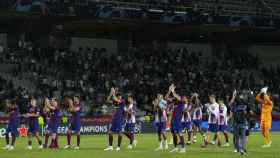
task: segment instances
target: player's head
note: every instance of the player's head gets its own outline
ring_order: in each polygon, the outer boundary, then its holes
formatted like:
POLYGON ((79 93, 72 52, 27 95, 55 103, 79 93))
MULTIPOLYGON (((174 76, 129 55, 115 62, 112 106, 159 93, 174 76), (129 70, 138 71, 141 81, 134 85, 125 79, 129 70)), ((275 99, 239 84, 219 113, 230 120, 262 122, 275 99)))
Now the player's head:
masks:
POLYGON ((218 102, 216 102, 220 105, 218 106, 224 106, 224 102, 223 99, 218 99, 218 102))
POLYGON ((70 98, 66 98, 66 106, 68 107, 72 107, 74 104, 73 100, 70 98))
POLYGON ((210 95, 209 98, 210 103, 215 103, 216 101, 216 96, 214 95, 210 95))
POLYGON ((6 106, 7 107, 11 107, 11 100, 7 99, 5 102, 6 106))
POLYGON ((161 100, 162 98, 163 100, 163 95, 159 93, 157 95, 157 99, 161 100))
POLYGON ((55 107, 58 107, 58 99, 56 98, 52 98, 51 101, 51 105, 55 107))
POLYGON ((181 98, 183 103, 187 104, 188 103, 188 99, 186 95, 183 95, 181 98))
MULTIPOLYGON (((73 98, 75 106, 76 105, 80 103, 80 99, 79 96, 75 96, 73 98)), ((71 98, 71 100, 72 100, 72 99, 71 98)))
POLYGON ((44 106, 50 105, 50 101, 49 98, 45 97, 44 100, 43 105, 44 103, 44 106))
POLYGON ((30 99, 30 103, 32 107, 36 107, 37 105, 36 99, 33 97, 30 99))
POLYGON ((129 104, 133 103, 133 96, 132 95, 128 95, 127 101, 129 102, 127 103, 131 103, 129 104))

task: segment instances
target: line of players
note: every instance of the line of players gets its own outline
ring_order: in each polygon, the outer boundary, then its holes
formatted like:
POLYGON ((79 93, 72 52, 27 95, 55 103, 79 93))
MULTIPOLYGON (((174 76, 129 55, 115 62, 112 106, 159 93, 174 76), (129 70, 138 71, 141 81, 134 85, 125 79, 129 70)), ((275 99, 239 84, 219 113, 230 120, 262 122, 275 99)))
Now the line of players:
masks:
POLYGON ((185 144, 191 145, 191 137, 193 133, 193 143, 197 143, 196 136, 197 131, 202 135, 203 143, 202 147, 206 147, 210 139, 210 134, 214 133, 213 141, 218 143, 218 145, 221 145, 220 136, 217 132, 221 132, 225 135, 226 143, 222 146, 229 146, 229 138, 227 130, 228 120, 227 112, 227 108, 221 99, 217 103, 214 95, 209 96, 210 103, 203 105, 207 107, 208 117, 209 115, 208 121, 209 127, 206 133, 202 130, 202 108, 203 106, 200 101, 197 93, 194 93, 191 97, 189 101, 186 95, 179 96, 175 90, 176 86, 172 84, 164 98, 163 94, 158 94, 156 99, 153 102, 154 107, 155 111, 155 122, 156 124, 159 143, 159 147, 155 151, 162 150, 167 150, 168 146, 166 126, 169 122, 171 125, 171 130, 173 141, 174 148, 169 152, 178 152, 182 153, 186 152, 185 145, 184 134, 187 133, 187 143, 185 144), (177 146, 179 143, 181 146, 180 152, 177 146), (170 120, 168 118, 168 112, 169 116, 170 120))
MULTIPOLYGON (((17 129, 19 122, 21 121, 20 118, 25 121, 28 126, 28 144, 27 149, 32 150, 32 137, 36 138, 39 145, 38 147, 39 149, 46 148, 58 149, 58 128, 61 122, 61 109, 58 99, 54 98, 50 99, 46 98, 44 100, 43 107, 42 111, 37 105, 37 102, 35 98, 30 98, 30 104, 28 107, 27 113, 20 116, 19 109, 17 105, 16 100, 7 101, 7 112, 9 120, 6 130, 5 138, 6 142, 6 146, 2 148, 8 150, 13 150, 15 145, 17 129), (45 129, 45 136, 44 145, 40 137, 39 128, 39 124, 38 120, 39 116, 43 117, 46 124, 45 129), (48 143, 50 135, 51 137, 51 144, 48 143), (10 134, 11 136, 11 143, 10 140, 10 134)), ((66 103, 68 111, 71 113, 71 116, 68 122, 69 122, 67 133, 67 144, 64 148, 69 148, 73 146, 71 146, 71 134, 76 132, 77 138, 77 144, 73 149, 79 149, 80 143, 81 114, 82 108, 80 102, 79 97, 75 96, 75 97, 66 99, 67 103, 66 103)))
MULTIPOLYGON (((177 94, 175 84, 170 85, 166 95, 158 94, 153 102, 155 115, 155 123, 157 128, 157 132, 159 143, 159 147, 155 150, 164 150, 168 149, 167 134, 167 130, 166 125, 170 122, 174 148, 170 152, 186 153, 184 133, 186 129, 187 137, 187 144, 191 144, 191 137, 193 133, 193 143, 197 142, 195 133, 200 132, 203 138, 203 142, 202 147, 206 147, 211 140, 211 133, 214 136, 212 140, 221 146, 221 132, 225 137, 226 143, 222 146, 229 146, 229 138, 227 130, 228 121, 227 108, 221 99, 217 104, 215 95, 209 95, 209 103, 202 105, 197 94, 195 93, 188 99, 186 95, 181 96, 177 94), (202 106, 206 107, 208 114, 208 129, 206 133, 202 129, 202 106), (180 151, 177 145, 181 146, 180 151)), ((41 113, 36 103, 36 99, 32 98, 27 113, 23 115, 28 121, 28 149, 32 149, 32 136, 36 136, 40 149, 49 147, 54 149, 58 149, 58 128, 60 124, 60 109, 58 101, 56 98, 49 99, 45 98, 43 111, 41 113), (47 125, 45 135, 45 140, 43 145, 39 135, 39 129, 38 118, 40 114, 46 118, 47 125), (49 146, 48 140, 51 135, 51 142, 49 146)), ((108 134, 108 146, 104 151, 110 151, 114 150, 113 145, 113 134, 117 134, 118 138, 116 150, 118 152, 121 148, 122 138, 124 134, 129 140, 128 150, 136 146, 137 142, 135 139, 136 108, 136 104, 132 95, 127 96, 126 98, 122 96, 118 89, 112 88, 106 102, 113 104, 114 108, 111 125, 108 134)), ((76 132, 77 138, 77 144, 73 149, 79 149, 80 145, 81 112, 82 108, 78 97, 66 98, 66 104, 69 111, 72 114, 69 123, 67 134, 67 144, 64 149, 71 148, 71 134, 76 132)), ((15 101, 8 103, 9 123, 7 127, 6 138, 6 145, 4 149, 12 150, 14 149, 19 111, 15 101), (9 133, 11 133, 12 139, 11 144, 9 141, 9 133)), ((246 103, 241 101, 236 103, 239 104, 230 112, 237 125, 237 130, 242 127, 241 131, 243 132, 246 127, 246 115, 251 112, 246 103)), ((244 152, 246 142, 244 136, 240 137, 241 136, 238 134, 234 136, 234 147, 239 152, 244 152), (239 144, 244 141, 243 145, 239 144)), ((236 90, 230 103, 230 104, 234 104, 236 95, 236 90)))

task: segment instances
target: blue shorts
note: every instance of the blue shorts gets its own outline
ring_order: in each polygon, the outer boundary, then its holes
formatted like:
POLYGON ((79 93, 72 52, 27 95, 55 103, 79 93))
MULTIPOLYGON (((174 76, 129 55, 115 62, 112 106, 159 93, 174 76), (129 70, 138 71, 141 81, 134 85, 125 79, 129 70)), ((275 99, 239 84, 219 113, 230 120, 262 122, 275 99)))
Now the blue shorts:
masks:
POLYGON ((220 132, 224 132, 228 130, 228 126, 226 125, 219 125, 219 130, 220 132))
POLYGON ((124 131, 124 125, 123 121, 119 121, 113 120, 110 126, 110 131, 117 133, 124 131))
POLYGON ((159 133, 166 132, 166 122, 158 122, 156 124, 158 134, 159 133))
POLYGON ((193 124, 197 127, 201 127, 202 120, 193 120, 193 124))
POLYGON ((190 122, 182 122, 183 129, 191 130, 192 128, 192 123, 190 122))
POLYGON ((80 132, 81 127, 81 123, 79 122, 72 122, 68 125, 68 129, 69 129, 76 132, 76 133, 80 132))
POLYGON ((29 123, 29 126, 28 133, 35 134, 38 132, 39 132, 39 124, 33 123, 29 123))
POLYGON ((174 121, 174 123, 172 120, 171 125, 171 132, 173 133, 177 133, 175 134, 180 133, 184 133, 184 129, 182 125, 182 122, 178 121, 174 121))
POLYGON ((134 133, 135 131, 135 123, 126 123, 125 128, 125 132, 134 133))
POLYGON ((209 124, 208 131, 216 133, 217 131, 218 133, 218 128, 219 128, 217 124, 209 124))
POLYGON ((58 127, 60 126, 56 123, 48 123, 47 127, 47 131, 49 131, 51 133, 57 133, 58 131, 58 127))
POLYGON ((6 133, 10 133, 15 134, 17 133, 17 123, 10 123, 7 125, 6 132, 6 133))

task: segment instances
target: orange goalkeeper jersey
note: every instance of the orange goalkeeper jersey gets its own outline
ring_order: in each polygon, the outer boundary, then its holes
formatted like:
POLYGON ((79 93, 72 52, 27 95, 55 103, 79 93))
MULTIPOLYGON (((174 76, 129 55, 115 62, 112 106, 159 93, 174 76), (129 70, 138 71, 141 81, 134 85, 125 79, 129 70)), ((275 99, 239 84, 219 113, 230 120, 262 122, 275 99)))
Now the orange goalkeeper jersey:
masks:
POLYGON ((260 103, 262 104, 261 117, 261 123, 269 123, 271 124, 272 119, 272 115, 273 103, 269 96, 265 95, 263 99, 259 96, 261 95, 259 93, 256 97, 256 100, 260 103))

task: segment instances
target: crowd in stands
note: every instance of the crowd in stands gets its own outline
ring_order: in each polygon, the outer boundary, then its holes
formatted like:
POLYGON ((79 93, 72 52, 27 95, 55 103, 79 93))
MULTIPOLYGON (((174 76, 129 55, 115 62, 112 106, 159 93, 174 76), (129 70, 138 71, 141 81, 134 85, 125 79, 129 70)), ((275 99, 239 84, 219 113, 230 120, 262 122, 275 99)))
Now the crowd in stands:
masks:
MULTIPOLYGON (((258 92, 261 87, 268 86, 273 95, 275 103, 275 110, 279 112, 279 97, 280 87, 278 83, 280 82, 280 67, 276 68, 270 68, 264 67, 258 57, 249 54, 243 53, 243 55, 229 54, 225 54, 220 57, 207 60, 201 60, 203 52, 199 52, 185 48, 179 49, 159 49, 151 51, 144 50, 137 48, 131 48, 126 52, 121 52, 114 54, 107 52, 106 48, 81 48, 77 51, 63 50, 57 50, 50 48, 39 48, 29 43, 21 43, 17 48, 5 50, 3 54, 3 63, 14 65, 12 73, 16 77, 24 78, 29 80, 35 85, 35 89, 20 88, 21 96, 27 95, 42 98, 45 96, 55 96, 59 98, 66 96, 77 95, 81 96, 85 105, 84 114, 99 113, 106 113, 106 106, 105 100, 106 96, 112 86, 117 87, 126 94, 131 93, 136 97, 138 109, 150 113, 152 109, 151 101, 157 93, 166 93, 168 87, 171 83, 175 83, 180 94, 185 94, 190 95, 195 92, 199 93, 201 101, 206 104, 209 94, 214 94, 220 98, 224 99, 226 103, 229 101, 233 90, 236 89, 245 93, 253 91, 254 95, 258 92)), ((7 84, 1 84, 2 92, 6 89, 13 89, 12 83, 8 82, 7 84)), ((19 93, 10 93, 11 97, 19 93)))

